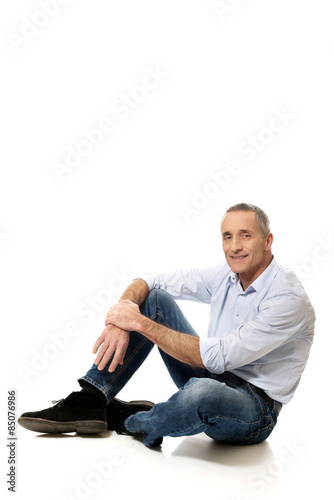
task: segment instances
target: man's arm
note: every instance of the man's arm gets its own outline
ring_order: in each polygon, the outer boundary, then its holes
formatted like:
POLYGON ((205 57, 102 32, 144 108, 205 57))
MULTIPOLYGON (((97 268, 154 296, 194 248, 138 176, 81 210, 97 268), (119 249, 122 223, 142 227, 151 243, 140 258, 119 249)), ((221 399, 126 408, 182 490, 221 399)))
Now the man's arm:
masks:
POLYGON ((199 344, 199 338, 188 334, 183 333, 170 329, 151 320, 141 314, 137 305, 129 300, 122 300, 109 310, 106 321, 111 323, 121 329, 129 331, 137 331, 153 342, 166 353, 182 362, 186 363, 190 365, 205 368, 201 358, 199 344))
POLYGON ((139 306, 143 303, 147 296, 149 292, 149 288, 147 284, 144 280, 140 279, 135 279, 125 290, 119 300, 129 300, 133 302, 139 306))
MULTIPOLYGON (((109 372, 113 372, 116 368, 118 364, 122 365, 129 341, 129 331, 107 323, 107 319, 105 323, 106 327, 95 343, 93 349, 93 354, 98 353, 94 363, 98 365, 98 369, 102 371, 114 353, 113 360, 108 370, 109 372)), ((123 293, 120 300, 129 300, 138 305, 139 306, 143 303, 147 296, 149 291, 149 287, 145 281, 141 279, 136 279, 129 285, 123 293)))
POLYGON ((138 321, 137 331, 150 340, 165 352, 174 358, 184 363, 198 367, 205 368, 201 358, 199 345, 200 339, 197 337, 187 334, 178 332, 168 328, 163 325, 158 324, 151 320, 141 315, 138 321))

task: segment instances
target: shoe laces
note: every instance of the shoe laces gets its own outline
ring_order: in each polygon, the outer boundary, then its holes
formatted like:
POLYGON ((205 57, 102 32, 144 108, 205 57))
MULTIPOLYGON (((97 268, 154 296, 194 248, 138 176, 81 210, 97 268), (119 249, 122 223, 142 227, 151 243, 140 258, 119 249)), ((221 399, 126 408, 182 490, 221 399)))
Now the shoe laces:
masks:
POLYGON ((64 400, 64 397, 63 399, 57 400, 53 400, 52 403, 54 405, 58 405, 56 406, 60 407, 64 400))

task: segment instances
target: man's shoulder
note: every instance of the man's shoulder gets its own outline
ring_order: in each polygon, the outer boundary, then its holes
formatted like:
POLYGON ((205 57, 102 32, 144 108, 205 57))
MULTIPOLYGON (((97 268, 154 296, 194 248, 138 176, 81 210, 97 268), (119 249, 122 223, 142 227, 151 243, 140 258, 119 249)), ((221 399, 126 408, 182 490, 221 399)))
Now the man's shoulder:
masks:
POLYGON ((303 313, 307 317, 314 317, 314 310, 307 293, 303 285, 298 277, 292 269, 283 266, 279 266, 279 270, 273 280, 267 291, 267 293, 263 298, 262 307, 266 307, 270 304, 274 304, 283 308, 281 312, 283 313, 283 309, 287 311, 292 309, 295 313, 299 310, 301 314, 303 313))
POLYGON ((229 275, 233 274, 230 268, 226 262, 221 262, 214 265, 203 268, 198 268, 199 272, 203 275, 209 276, 210 275, 213 279, 215 278, 220 281, 225 278, 228 279, 229 275))
POLYGON ((229 266, 225 262, 221 262, 216 264, 209 267, 202 268, 198 268, 197 270, 206 285, 212 294, 216 290, 218 286, 220 286, 227 281, 229 276, 232 272, 229 266))
POLYGON ((305 296, 306 292, 302 283, 299 278, 293 270, 285 266, 279 265, 279 269, 272 283, 273 285, 273 289, 277 289, 288 292, 293 293, 302 297, 305 296))

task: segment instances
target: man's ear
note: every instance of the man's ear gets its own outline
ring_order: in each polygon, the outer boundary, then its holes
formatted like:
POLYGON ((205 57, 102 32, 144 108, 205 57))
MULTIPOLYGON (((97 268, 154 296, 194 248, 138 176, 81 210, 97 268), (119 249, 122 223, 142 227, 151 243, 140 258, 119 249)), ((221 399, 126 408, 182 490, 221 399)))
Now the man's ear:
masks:
POLYGON ((268 233, 268 235, 266 237, 265 245, 265 249, 266 251, 270 250, 273 243, 273 235, 272 233, 268 233))

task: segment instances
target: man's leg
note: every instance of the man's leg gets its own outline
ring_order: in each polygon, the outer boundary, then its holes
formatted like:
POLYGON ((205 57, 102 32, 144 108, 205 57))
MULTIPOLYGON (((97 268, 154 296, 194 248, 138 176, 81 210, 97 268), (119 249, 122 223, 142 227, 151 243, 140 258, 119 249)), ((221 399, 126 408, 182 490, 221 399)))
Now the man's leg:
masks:
POLYGON ((154 346, 154 344, 143 336, 136 332, 130 332, 130 341, 122 365, 118 365, 116 369, 111 374, 108 370, 113 358, 113 356, 103 370, 98 370, 97 365, 94 364, 86 374, 86 375, 79 379, 79 384, 83 387, 88 384, 94 387, 104 395, 106 403, 107 404, 116 396, 142 364, 149 354, 154 346))
MULTIPOLYGON (((104 369, 100 371, 95 364, 79 382, 83 387, 82 393, 73 393, 54 407, 38 412, 31 412, 22 415, 19 422, 22 426, 38 432, 67 432, 78 431, 79 427, 87 432, 100 432, 105 429, 103 421, 102 409, 106 403, 110 403, 141 365, 153 347, 153 343, 136 332, 131 332, 129 345, 124 360, 123 365, 119 365, 113 373, 108 372, 110 361, 104 369), (81 415, 87 409, 88 415, 81 415)), ((158 290, 153 290, 148 296, 141 308, 142 313, 153 320, 185 333, 197 335, 185 318, 173 299, 165 292, 158 290)), ((163 358, 178 388, 193 376, 205 376, 207 370, 199 370, 183 364, 162 353, 163 358)), ((145 405, 137 406, 137 412, 149 409, 153 404, 145 405)), ((110 424, 108 428, 114 428, 110 424)))
MULTIPOLYGON (((110 373, 108 369, 112 361, 112 358, 103 370, 98 370, 96 365, 93 365, 86 375, 79 379, 79 383, 83 386, 85 382, 90 384, 103 393, 108 404, 115 397, 126 384, 141 365, 153 348, 154 344, 137 332, 131 332, 129 345, 124 360, 123 364, 118 366, 114 372, 110 373)), ((162 290, 154 290, 149 293, 147 298, 141 306, 141 313, 153 321, 166 326, 177 331, 193 335, 198 336, 172 297, 162 290)), ((192 377, 201 377, 208 376, 207 370, 190 366, 180 362, 161 351, 159 351, 172 378, 178 387, 182 386, 192 377)))
POLYGON ((218 378, 192 378, 166 402, 157 404, 149 412, 140 412, 125 419, 123 423, 123 430, 130 434, 142 434, 145 446, 153 446, 165 436, 189 436, 203 432, 213 439, 219 441, 238 445, 258 443, 267 438, 276 424, 277 416, 262 399, 251 388, 246 382, 236 383, 218 380, 218 378))
MULTIPOLYGON (((128 349, 129 363, 125 362, 124 371, 120 366, 111 378, 109 374, 100 386, 108 398, 111 414, 117 415, 117 424, 115 428, 120 432, 143 435, 144 445, 151 446, 161 442, 163 436, 186 436, 204 432, 214 440, 238 444, 247 444, 259 442, 267 438, 276 423, 277 417, 261 398, 257 395, 247 383, 232 376, 221 380, 204 369, 190 366, 180 362, 161 351, 160 352, 172 378, 179 389, 168 401, 156 405, 149 411, 140 411, 136 413, 132 407, 115 403, 112 399, 118 390, 135 370, 141 357, 138 353, 133 356, 134 349, 128 349), (129 369, 132 362, 133 368, 129 369)), ((154 321, 175 330, 193 335, 197 335, 173 299, 165 291, 153 290, 149 295, 142 307, 142 313, 154 321)), ((142 346, 142 356, 149 349, 142 346)), ((93 381, 97 382, 94 368, 93 381)), ((146 342, 140 335, 137 339, 146 342)))
MULTIPOLYGON (((85 376, 78 380, 83 388, 81 392, 73 392, 66 398, 56 402, 55 406, 36 412, 27 412, 21 415, 18 422, 22 427, 36 432, 57 433, 75 432, 82 433, 99 433, 114 428, 109 420, 106 406, 121 389, 146 358, 153 347, 152 343, 136 332, 131 332, 129 344, 123 365, 119 365, 113 373, 107 372, 111 360, 103 370, 99 371, 95 363, 85 376)), ((148 402, 135 402, 134 410, 138 411, 149 410, 155 404, 148 402)))
MULTIPOLYGON (((151 293, 151 298, 146 311, 147 316, 154 321, 176 331, 184 333, 198 337, 198 335, 189 322, 173 298, 167 292, 160 290, 156 290, 151 293)), ((177 360, 159 349, 160 354, 168 370, 171 377, 178 388, 182 387, 191 377, 207 377, 211 374, 205 369, 188 365, 177 360)))

